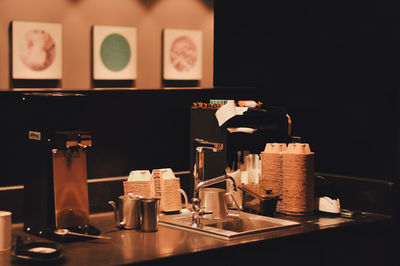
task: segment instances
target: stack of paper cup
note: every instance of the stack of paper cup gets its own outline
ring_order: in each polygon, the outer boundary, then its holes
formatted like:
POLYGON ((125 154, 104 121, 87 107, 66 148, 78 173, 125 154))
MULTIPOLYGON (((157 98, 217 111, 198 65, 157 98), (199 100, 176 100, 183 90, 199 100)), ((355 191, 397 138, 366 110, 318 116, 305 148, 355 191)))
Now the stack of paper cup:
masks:
MULTIPOLYGON (((271 190, 274 196, 282 194, 282 152, 286 151, 287 147, 285 143, 267 143, 264 150, 261 154, 261 178, 260 183, 261 189, 266 190, 271 190)), ((279 201, 276 210, 279 211, 279 201)))
POLYGON ((314 189, 314 154, 310 149, 309 144, 301 143, 291 143, 283 154, 282 159, 282 198, 279 211, 283 213, 295 215, 305 215, 311 213, 315 210, 314 189))

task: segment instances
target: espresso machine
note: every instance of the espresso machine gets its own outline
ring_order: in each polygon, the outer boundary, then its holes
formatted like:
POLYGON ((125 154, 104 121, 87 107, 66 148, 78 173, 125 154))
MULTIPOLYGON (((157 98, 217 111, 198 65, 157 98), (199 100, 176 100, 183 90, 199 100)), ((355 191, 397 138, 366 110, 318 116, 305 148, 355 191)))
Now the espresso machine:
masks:
MULTIPOLYGON (((207 145, 207 143, 219 143, 223 148, 219 150, 207 149, 201 154, 202 164, 205 166, 201 173, 204 180, 223 175, 226 173, 226 168, 235 164, 241 159, 243 160, 243 152, 247 152, 251 154, 259 154, 264 150, 266 142, 289 142, 291 139, 291 121, 289 115, 285 112, 284 108, 279 107, 265 106, 254 108, 249 108, 243 114, 234 116, 229 119, 220 126, 217 121, 216 114, 217 108, 210 107, 210 104, 194 104, 191 109, 190 116, 190 143, 191 155, 190 159, 191 171, 192 176, 196 174, 196 161, 198 161, 197 147, 207 145), (240 150, 242 158, 237 158, 240 150), (251 134, 247 131, 242 129, 251 129, 251 134)), ((192 181, 189 187, 189 191, 193 191, 194 185, 192 181)))
POLYGON ((83 124, 82 115, 78 115, 82 107, 75 110, 68 110, 68 105, 82 103, 80 95, 72 94, 52 93, 42 94, 38 93, 23 95, 21 108, 27 115, 23 144, 24 148, 23 158, 25 170, 24 195, 24 212, 23 217, 24 231, 47 238, 61 238, 55 234, 55 229, 67 229, 72 232, 96 235, 101 232, 89 224, 89 206, 87 176, 87 152, 92 145, 92 136, 88 131, 68 130, 83 124))

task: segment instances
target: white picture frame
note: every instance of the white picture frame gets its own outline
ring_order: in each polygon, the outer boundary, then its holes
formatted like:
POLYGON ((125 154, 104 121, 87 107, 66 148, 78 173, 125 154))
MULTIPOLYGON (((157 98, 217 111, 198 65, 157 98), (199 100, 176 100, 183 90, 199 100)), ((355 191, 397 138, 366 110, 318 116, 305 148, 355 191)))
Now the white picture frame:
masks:
POLYGON ((93 71, 92 75, 94 80, 135 80, 137 77, 137 30, 135 27, 123 26, 116 26, 94 25, 92 29, 92 42, 93 52, 92 57, 93 71))
POLYGON ((166 29, 165 29, 164 28, 163 35, 163 80, 200 80, 202 77, 202 32, 199 30, 166 29))
POLYGON ((12 58, 12 79, 62 79, 62 25, 58 23, 36 22, 24 21, 12 21, 11 24, 12 58))

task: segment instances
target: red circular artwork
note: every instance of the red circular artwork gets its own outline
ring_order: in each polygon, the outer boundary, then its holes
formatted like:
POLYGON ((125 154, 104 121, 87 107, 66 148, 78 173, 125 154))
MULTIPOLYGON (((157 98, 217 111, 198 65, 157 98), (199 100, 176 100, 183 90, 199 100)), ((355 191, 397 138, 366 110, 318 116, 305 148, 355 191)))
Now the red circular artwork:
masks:
POLYGON ((186 36, 182 36, 175 39, 171 46, 170 51, 170 59, 171 63, 176 70, 180 72, 186 72, 193 68, 196 62, 197 58, 197 51, 196 46, 192 40, 186 36))
POLYGON ((25 41, 21 44, 20 51, 20 55, 21 59, 25 66, 33 70, 43 70, 52 64, 56 56, 55 43, 52 37, 46 31, 42 30, 29 30, 25 35, 25 41))

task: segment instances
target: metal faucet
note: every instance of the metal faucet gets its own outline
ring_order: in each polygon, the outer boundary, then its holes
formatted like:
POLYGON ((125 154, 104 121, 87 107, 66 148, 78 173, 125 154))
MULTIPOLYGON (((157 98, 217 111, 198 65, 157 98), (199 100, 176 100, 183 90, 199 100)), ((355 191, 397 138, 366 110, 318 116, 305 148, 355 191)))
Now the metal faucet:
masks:
MULTIPOLYGON (((195 137, 194 141, 201 145, 196 147, 196 152, 194 169, 193 173, 194 179, 194 193, 197 186, 200 182, 204 181, 204 150, 206 149, 211 150, 214 152, 218 152, 223 150, 223 145, 222 143, 218 143, 206 141, 204 139, 196 138, 195 137)), ((195 194, 192 195, 195 196, 195 194)))
POLYGON ((225 175, 221 176, 204 181, 201 182, 195 187, 192 202, 192 206, 193 210, 192 215, 192 224, 191 226, 196 228, 201 227, 201 218, 206 214, 210 214, 205 211, 205 210, 201 209, 200 205, 199 192, 200 189, 208 186, 222 182, 226 180, 230 180, 232 181, 234 190, 237 191, 237 186, 235 181, 234 178, 228 175, 225 175))

